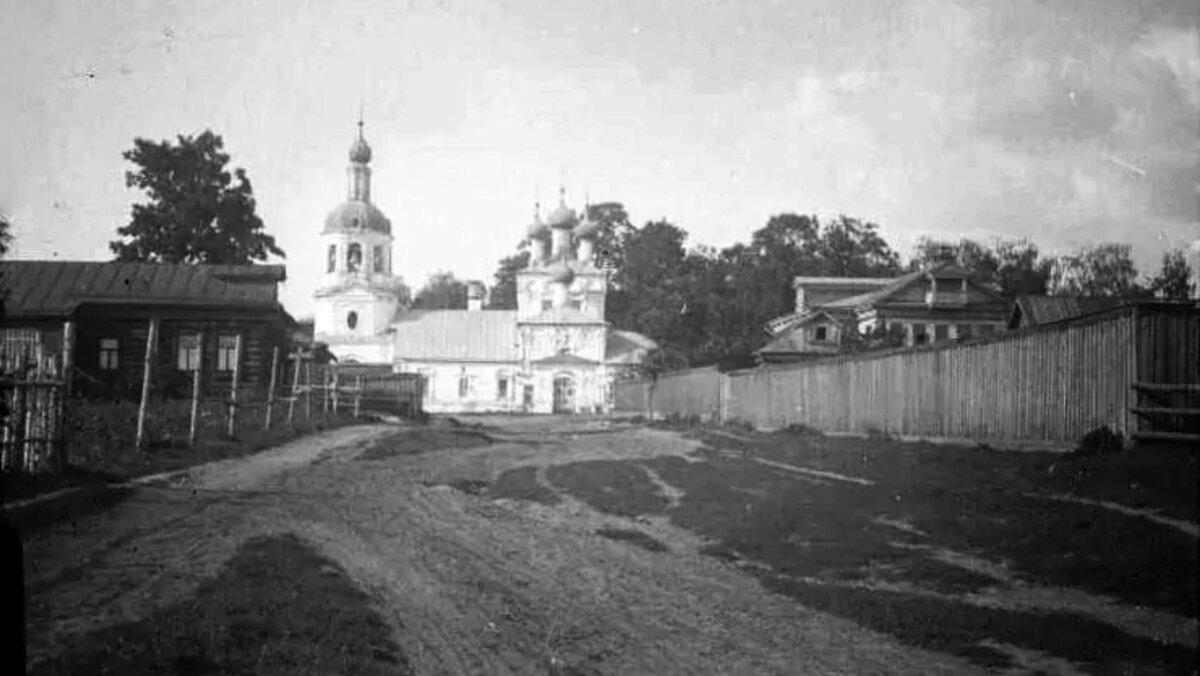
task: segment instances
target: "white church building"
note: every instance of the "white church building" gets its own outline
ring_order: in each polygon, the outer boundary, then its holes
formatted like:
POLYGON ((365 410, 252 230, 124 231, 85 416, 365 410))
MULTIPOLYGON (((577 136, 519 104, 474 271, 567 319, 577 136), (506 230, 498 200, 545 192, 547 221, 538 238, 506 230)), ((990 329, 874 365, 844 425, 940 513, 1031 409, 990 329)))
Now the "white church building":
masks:
POLYGON ((604 319, 609 272, 594 265, 593 248, 599 225, 568 207, 561 189, 559 206, 543 221, 537 208, 526 234, 532 250, 530 266, 517 274, 517 310, 484 309, 484 287, 473 282, 465 309, 413 310, 399 303, 398 280, 392 270, 392 224, 371 201, 371 150, 363 137, 361 120, 358 137, 350 148, 348 199, 329 213, 322 231, 321 283, 315 293, 314 340, 325 343, 340 362, 389 366, 393 372, 422 374, 426 380, 424 410, 435 413, 502 411, 542 413, 600 412, 612 409, 612 381, 642 359, 656 344, 640 334, 612 329, 604 319))

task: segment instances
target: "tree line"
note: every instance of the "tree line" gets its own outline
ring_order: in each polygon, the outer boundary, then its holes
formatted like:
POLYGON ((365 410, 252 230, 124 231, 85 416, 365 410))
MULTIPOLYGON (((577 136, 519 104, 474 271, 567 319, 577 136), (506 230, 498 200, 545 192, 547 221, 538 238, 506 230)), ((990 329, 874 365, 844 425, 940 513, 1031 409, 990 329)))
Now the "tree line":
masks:
MULTIPOLYGON (((1182 250, 1167 251, 1157 272, 1145 277, 1135 267, 1129 245, 1098 243, 1059 257, 1043 256, 1036 244, 1026 239, 963 240, 949 243, 922 238, 906 259, 883 237, 877 224, 845 215, 826 220, 800 213, 777 213, 745 241, 720 249, 689 242, 687 230, 667 220, 654 220, 635 227, 624 204, 614 201, 587 206, 589 216, 600 224, 594 262, 612 271, 605 318, 616 328, 643 333, 665 348, 658 357, 671 363, 744 365, 765 340, 764 324, 794 309, 792 281, 796 276, 893 277, 939 260, 955 259, 1010 300, 1021 293, 1147 298, 1186 299, 1192 294, 1191 271, 1182 250)), ((230 169, 222 138, 207 129, 201 134, 159 142, 138 138, 123 157, 134 166, 125 176, 127 186, 141 188, 148 201, 133 206, 129 223, 119 228, 110 248, 118 261, 245 264, 285 256, 258 216, 252 188, 243 168, 230 169)), ((415 294, 404 287, 401 295, 416 309, 462 308, 466 306, 467 282, 447 270, 433 274, 415 294)), ((489 290, 490 309, 516 308, 516 273, 528 265, 530 253, 524 240, 499 261, 489 290)), ((8 242, 6 222, 0 230, 0 255, 8 242)))

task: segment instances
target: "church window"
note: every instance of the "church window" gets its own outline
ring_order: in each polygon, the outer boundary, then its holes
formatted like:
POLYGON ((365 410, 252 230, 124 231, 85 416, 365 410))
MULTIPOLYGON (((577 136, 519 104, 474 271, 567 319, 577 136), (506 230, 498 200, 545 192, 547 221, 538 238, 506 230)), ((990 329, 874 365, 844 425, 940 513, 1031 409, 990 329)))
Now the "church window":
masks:
POLYGON ((238 336, 235 334, 222 334, 218 336, 217 355, 217 369, 220 371, 233 371, 238 358, 237 351, 237 344, 238 336))
POLYGON ((497 382, 497 400, 506 400, 508 397, 508 389, 509 381, 506 375, 499 375, 497 382))
POLYGON ((473 394, 473 386, 472 377, 466 374, 462 374, 459 379, 459 399, 465 399, 471 397, 473 394))
POLYGON ((544 299, 542 302, 542 311, 550 311, 552 308, 552 301, 548 299, 544 299))
POLYGON ((354 311, 350 311, 347 316, 347 326, 350 330, 354 330, 356 328, 358 321, 358 314, 354 311))
POLYGON ((385 266, 384 247, 381 245, 376 245, 373 250, 373 272, 381 274, 385 272, 385 266))
POLYGON ((354 273, 359 272, 361 268, 363 255, 360 243, 351 243, 347 251, 347 268, 349 272, 354 273))
POLYGON ((330 273, 335 272, 336 268, 337 251, 337 247, 334 243, 328 246, 327 263, 327 272, 330 273))
POLYGON ((526 384, 523 389, 523 405, 528 408, 533 406, 534 402, 534 386, 530 384, 526 384))
POLYGON ((102 370, 117 370, 118 366, 119 344, 118 339, 112 338, 100 339, 99 352, 99 368, 102 370))
POLYGON ((569 302, 569 307, 573 310, 578 311, 582 311, 582 300, 573 300, 569 302))

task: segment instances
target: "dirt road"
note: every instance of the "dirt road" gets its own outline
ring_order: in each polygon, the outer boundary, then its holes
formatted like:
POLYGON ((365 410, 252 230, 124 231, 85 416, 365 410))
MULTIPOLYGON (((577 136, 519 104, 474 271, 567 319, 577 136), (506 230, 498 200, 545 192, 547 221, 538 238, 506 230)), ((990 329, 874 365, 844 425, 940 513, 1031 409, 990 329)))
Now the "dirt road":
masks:
POLYGON ((58 656, 78 638, 107 626, 138 621, 190 597, 250 538, 292 533, 340 565, 373 602, 415 674, 951 674, 996 673, 955 655, 921 650, 837 616, 816 611, 765 588, 748 572, 698 551, 708 543, 658 516, 627 518, 599 512, 559 490, 553 500, 508 499, 472 494, 472 481, 491 482, 508 470, 526 467, 549 494, 546 468, 589 460, 678 457, 694 462, 695 443, 672 433, 591 421, 531 419, 488 420, 492 443, 476 447, 362 455, 372 444, 398 432, 387 424, 347 428, 304 439, 270 453, 198 471, 176 485, 145 487, 115 508, 35 536, 26 545, 31 602, 29 624, 31 664, 58 656), (598 529, 624 530, 633 526, 666 547, 646 548, 596 535, 598 529))

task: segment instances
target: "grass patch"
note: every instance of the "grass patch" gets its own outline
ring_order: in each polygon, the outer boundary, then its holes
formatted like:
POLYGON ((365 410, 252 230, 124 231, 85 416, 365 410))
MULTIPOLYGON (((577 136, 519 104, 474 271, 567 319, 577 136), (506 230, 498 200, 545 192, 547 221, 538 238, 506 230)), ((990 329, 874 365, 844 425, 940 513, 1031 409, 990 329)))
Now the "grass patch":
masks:
POLYGON ((488 482, 480 480, 456 478, 450 481, 447 485, 456 490, 465 494, 477 496, 482 495, 488 490, 488 482))
POLYGON ((371 608, 370 598, 358 589, 338 565, 322 557, 292 534, 249 541, 214 578, 201 585, 192 599, 162 610, 141 621, 108 628, 72 641, 66 654, 31 671, 38 676, 105 673, 146 674, 168 673, 181 674, 413 674, 405 654, 392 642, 390 626, 371 608))
POLYGON ((669 503, 642 468, 636 464, 617 461, 599 460, 547 467, 546 474, 548 481, 556 487, 569 493, 598 511, 612 515, 629 517, 647 513, 662 514, 669 503))
POLYGON ((633 529, 601 528, 596 531, 596 534, 611 540, 618 541, 628 542, 650 552, 664 552, 669 550, 666 545, 652 537, 638 530, 633 529))
POLYGON ((125 401, 94 401, 75 399, 68 402, 64 429, 69 464, 61 475, 4 473, 2 498, 4 502, 26 499, 64 488, 115 483, 146 475, 178 470, 218 460, 246 456, 316 432, 367 422, 367 418, 356 419, 349 413, 323 413, 314 405, 313 418, 305 419, 303 406, 298 406, 294 420, 287 423, 287 405, 275 406, 271 430, 264 430, 265 406, 248 406, 239 413, 234 439, 227 436, 224 406, 205 403, 200 410, 196 448, 187 446, 191 402, 183 400, 154 403, 147 412, 147 447, 143 453, 136 448, 137 404, 125 401))
POLYGON ((561 499, 557 493, 537 480, 537 467, 527 466, 508 470, 501 474, 491 485, 488 489, 489 497, 520 500, 548 505, 555 505, 560 503, 561 499))
POLYGON ((418 455, 441 450, 473 448, 490 444, 494 441, 485 433, 471 429, 441 429, 421 427, 402 430, 375 441, 355 459, 362 461, 383 460, 395 456, 418 455))

